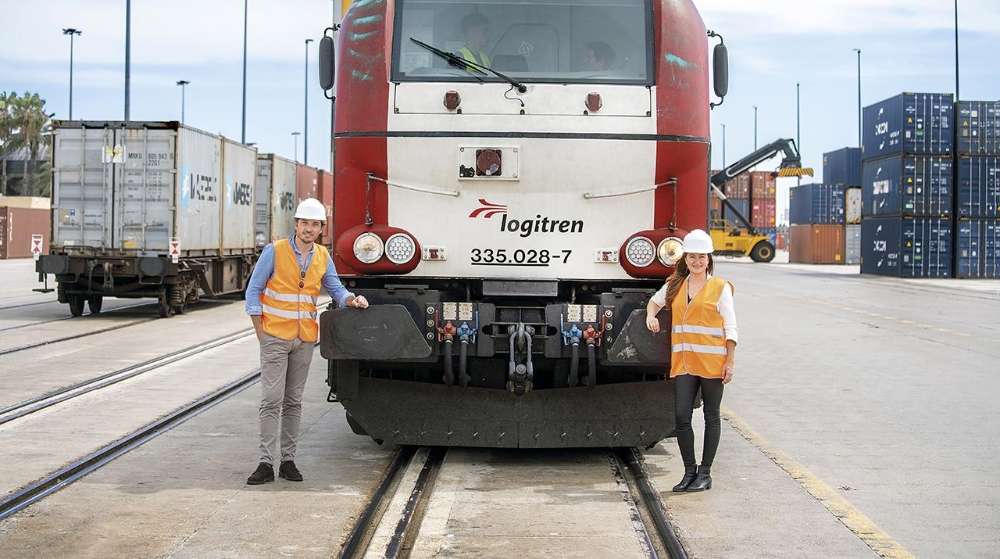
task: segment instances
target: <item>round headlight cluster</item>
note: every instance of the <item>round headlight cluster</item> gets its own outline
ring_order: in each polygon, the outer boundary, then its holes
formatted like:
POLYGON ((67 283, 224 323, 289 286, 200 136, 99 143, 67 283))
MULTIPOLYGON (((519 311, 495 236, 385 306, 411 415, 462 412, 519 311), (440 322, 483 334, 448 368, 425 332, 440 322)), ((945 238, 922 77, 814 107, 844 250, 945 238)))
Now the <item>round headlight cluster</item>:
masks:
POLYGON ((676 237, 669 237, 660 242, 657 249, 657 254, 660 262, 666 266, 674 266, 683 256, 683 244, 682 240, 676 237))
POLYGON ((380 237, 369 231, 358 236, 354 242, 353 251, 356 258, 361 262, 365 264, 372 264, 380 259, 384 250, 384 245, 380 237))
POLYGON ((416 249, 415 241, 409 236, 403 233, 396 233, 388 238, 385 245, 385 250, 387 258, 394 264, 401 265, 410 261, 414 256, 416 249))
POLYGON ((642 237, 635 237, 626 244, 626 258, 628 262, 637 267, 645 267, 650 265, 653 261, 656 255, 656 248, 652 242, 648 238, 642 237))

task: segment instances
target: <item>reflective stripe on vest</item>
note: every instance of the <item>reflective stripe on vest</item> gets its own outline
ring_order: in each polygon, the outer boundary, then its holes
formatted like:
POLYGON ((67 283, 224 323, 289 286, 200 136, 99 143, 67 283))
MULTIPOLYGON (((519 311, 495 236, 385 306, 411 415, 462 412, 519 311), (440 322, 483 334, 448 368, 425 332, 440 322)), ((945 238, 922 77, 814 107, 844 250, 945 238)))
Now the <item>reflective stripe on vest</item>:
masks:
POLYGON ((725 334, 722 317, 718 311, 718 302, 728 282, 724 279, 712 277, 691 301, 687 303, 686 291, 687 285, 683 285, 671 304, 672 319, 671 340, 672 348, 670 377, 684 374, 693 374, 707 378, 722 378, 727 354, 725 334))
POLYGON ((487 55, 483 51, 479 51, 479 58, 474 54, 471 51, 467 46, 463 46, 458 50, 464 59, 470 62, 476 63, 487 68, 490 68, 490 61, 487 55))
POLYGON ((273 242, 274 254, 274 273, 267 283, 260 297, 262 308, 262 324, 264 331, 273 336, 287 340, 300 339, 311 342, 318 340, 317 307, 318 298, 322 285, 322 278, 326 271, 329 257, 326 248, 314 243, 312 259, 303 279, 298 258, 288 238, 273 242), (304 287, 299 287, 301 281, 304 287))

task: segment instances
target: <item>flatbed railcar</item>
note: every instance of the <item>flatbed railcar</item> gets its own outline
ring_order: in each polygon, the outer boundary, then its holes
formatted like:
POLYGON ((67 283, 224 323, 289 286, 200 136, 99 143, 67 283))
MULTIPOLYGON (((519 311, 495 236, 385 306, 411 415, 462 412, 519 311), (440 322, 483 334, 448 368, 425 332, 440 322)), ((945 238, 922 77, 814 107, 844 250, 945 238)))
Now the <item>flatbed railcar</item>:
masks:
POLYGON ((373 303, 369 310, 331 309, 321 314, 321 353, 329 362, 328 383, 356 432, 387 443, 487 447, 606 447, 654 444, 674 432, 673 382, 665 379, 670 360, 669 327, 656 336, 645 329, 645 303, 673 269, 684 233, 696 228, 707 229, 710 139, 710 73, 715 72, 715 96, 724 96, 728 81, 725 47, 719 43, 709 61, 712 38, 691 0, 550 0, 513 1, 359 0, 321 42, 321 83, 333 88, 334 259, 344 283, 373 303), (466 40, 462 28, 475 20, 488 22, 490 36, 476 65, 461 50, 466 40), (604 54, 602 68, 587 65, 599 50, 604 54))
POLYGON ((37 261, 36 271, 56 276, 58 301, 68 304, 72 316, 82 315, 86 303, 93 314, 100 311, 104 297, 135 298, 157 298, 160 317, 184 312, 189 304, 203 296, 216 297, 242 294, 260 251, 255 241, 257 150, 252 147, 175 122, 143 121, 54 121, 51 249, 37 261))

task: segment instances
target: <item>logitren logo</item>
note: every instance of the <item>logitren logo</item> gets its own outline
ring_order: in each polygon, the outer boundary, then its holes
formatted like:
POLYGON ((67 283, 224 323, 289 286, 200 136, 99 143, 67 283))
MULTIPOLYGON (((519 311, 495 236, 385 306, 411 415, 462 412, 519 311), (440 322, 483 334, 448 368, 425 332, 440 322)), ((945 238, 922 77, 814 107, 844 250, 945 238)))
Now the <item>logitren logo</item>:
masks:
POLYGON ((488 219, 497 215, 501 215, 500 232, 509 233, 515 233, 525 239, 535 233, 584 233, 584 220, 569 220, 546 217, 536 213, 535 219, 516 219, 508 217, 508 210, 506 205, 492 203, 484 199, 479 199, 480 206, 470 213, 469 218, 475 219, 479 218, 488 219))

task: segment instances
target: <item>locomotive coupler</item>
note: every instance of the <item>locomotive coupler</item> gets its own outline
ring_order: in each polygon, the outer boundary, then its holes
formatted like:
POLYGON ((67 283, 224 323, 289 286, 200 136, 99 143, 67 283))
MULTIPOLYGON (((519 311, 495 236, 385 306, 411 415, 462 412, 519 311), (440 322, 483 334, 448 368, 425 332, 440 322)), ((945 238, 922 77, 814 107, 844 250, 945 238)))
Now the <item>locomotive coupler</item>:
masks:
POLYGON ((510 356, 507 389, 515 394, 520 395, 532 390, 533 378, 533 367, 531 351, 534 328, 521 323, 509 326, 510 338, 510 356), (523 353, 523 363, 519 363, 521 353, 523 353))

